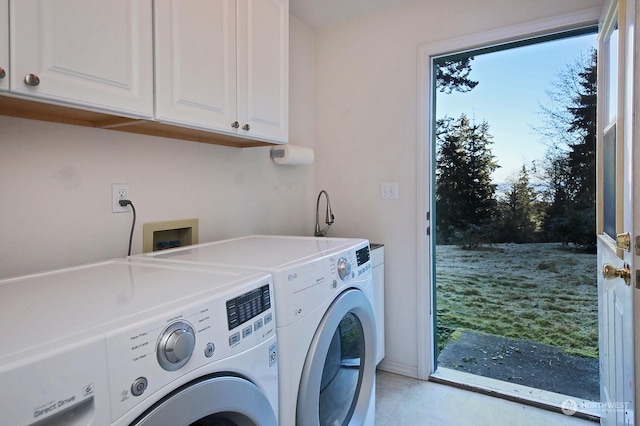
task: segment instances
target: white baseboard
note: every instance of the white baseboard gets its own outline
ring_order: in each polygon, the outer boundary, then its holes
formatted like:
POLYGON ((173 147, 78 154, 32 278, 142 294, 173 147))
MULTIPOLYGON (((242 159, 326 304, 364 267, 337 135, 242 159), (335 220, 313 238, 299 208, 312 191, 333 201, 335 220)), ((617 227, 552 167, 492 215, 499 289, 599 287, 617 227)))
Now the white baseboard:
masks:
POLYGON ((417 366, 411 366, 403 364, 391 362, 384 359, 378 364, 377 369, 388 372, 414 378, 418 378, 418 370, 417 366))

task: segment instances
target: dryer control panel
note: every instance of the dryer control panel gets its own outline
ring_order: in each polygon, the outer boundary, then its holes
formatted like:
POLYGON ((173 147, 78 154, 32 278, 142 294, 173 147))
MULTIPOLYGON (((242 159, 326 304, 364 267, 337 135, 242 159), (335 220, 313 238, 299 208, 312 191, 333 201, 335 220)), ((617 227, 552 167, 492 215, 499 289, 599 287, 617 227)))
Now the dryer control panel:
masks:
POLYGON ((284 327, 296 322, 316 309, 324 301, 333 299, 336 294, 348 288, 359 288, 368 295, 373 293, 371 255, 368 241, 363 241, 356 246, 308 261, 294 264, 273 272, 274 278, 278 283, 277 305, 278 327, 284 327))
POLYGON ((371 273, 371 267, 370 251, 369 244, 358 249, 346 251, 340 257, 333 256, 329 257, 329 265, 332 275, 336 271, 339 278, 343 281, 347 282, 352 279, 358 279, 364 276, 365 280, 371 273))

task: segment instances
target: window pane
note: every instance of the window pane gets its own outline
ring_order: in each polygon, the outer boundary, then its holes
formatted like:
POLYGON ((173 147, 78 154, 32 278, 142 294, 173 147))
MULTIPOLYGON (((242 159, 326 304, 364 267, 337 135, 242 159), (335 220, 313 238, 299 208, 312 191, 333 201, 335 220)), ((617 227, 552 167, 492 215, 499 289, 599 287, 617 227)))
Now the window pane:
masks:
POLYGON ((607 65, 606 70, 607 74, 606 79, 606 96, 605 125, 611 124, 614 121, 617 114, 617 92, 618 86, 617 82, 618 64, 618 30, 617 23, 608 40, 606 41, 605 46, 607 65))
POLYGON ((617 234, 616 227, 616 128, 613 124, 605 133, 603 141, 603 209, 604 232, 615 240, 617 234))

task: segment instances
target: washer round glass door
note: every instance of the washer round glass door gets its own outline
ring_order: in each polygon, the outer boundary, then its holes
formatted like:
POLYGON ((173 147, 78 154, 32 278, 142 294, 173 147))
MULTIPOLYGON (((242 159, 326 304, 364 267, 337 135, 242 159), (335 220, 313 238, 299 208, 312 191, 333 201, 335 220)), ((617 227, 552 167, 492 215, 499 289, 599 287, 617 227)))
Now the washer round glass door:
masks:
POLYGON ((264 393, 253 383, 245 379, 232 376, 207 377, 188 384, 178 389, 166 397, 129 426, 149 426, 164 425, 189 426, 277 426, 277 420, 274 411, 264 393))
POLYGON ((365 294, 360 290, 350 289, 339 295, 326 312, 314 336, 304 365, 298 394, 297 417, 297 425, 364 425, 373 391, 375 368, 375 320, 371 305, 365 294))

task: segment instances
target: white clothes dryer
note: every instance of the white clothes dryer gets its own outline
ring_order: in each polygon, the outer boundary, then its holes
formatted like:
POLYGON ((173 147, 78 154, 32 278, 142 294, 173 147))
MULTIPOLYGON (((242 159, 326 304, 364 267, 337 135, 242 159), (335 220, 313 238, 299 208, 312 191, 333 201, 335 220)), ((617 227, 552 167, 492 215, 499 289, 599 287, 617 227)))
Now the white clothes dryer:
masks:
POLYGON ((27 425, 104 426, 211 425, 276 426, 278 413, 277 357, 272 282, 270 274, 211 267, 190 268, 115 260, 0 281, 0 324, 3 331, 3 343, 0 347, 0 423, 14 426, 27 425))
POLYGON ((280 426, 333 425, 373 425, 375 412, 375 320, 372 307, 373 293, 369 241, 361 239, 271 236, 255 235, 145 254, 136 257, 162 262, 196 265, 202 264, 231 266, 267 271, 273 275, 276 312, 276 327, 279 348, 280 426))

